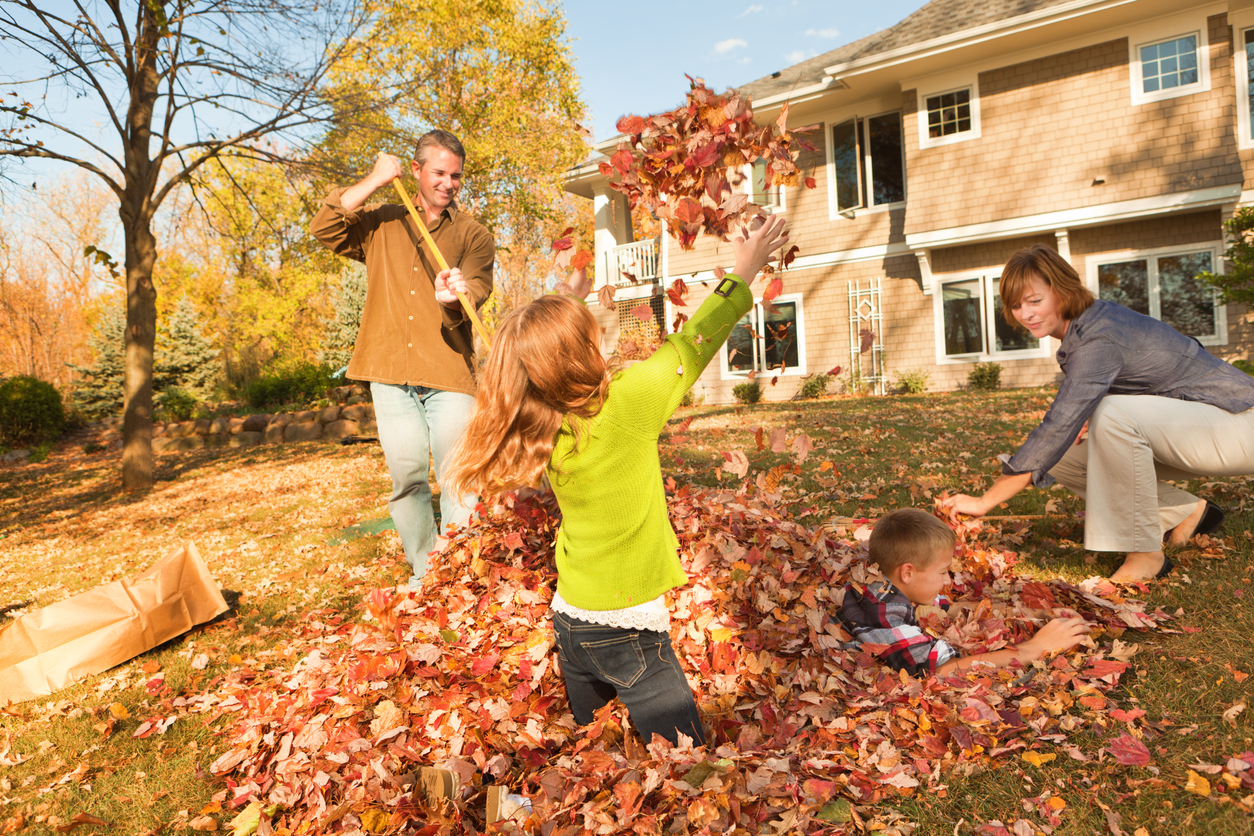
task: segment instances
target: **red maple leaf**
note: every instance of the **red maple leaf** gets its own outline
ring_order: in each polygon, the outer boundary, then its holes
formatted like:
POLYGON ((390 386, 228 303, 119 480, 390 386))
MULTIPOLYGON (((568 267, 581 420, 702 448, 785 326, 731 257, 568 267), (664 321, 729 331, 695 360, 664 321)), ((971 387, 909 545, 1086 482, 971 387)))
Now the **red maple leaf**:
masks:
POLYGON ((1114 740, 1105 748, 1120 764, 1132 766, 1146 766, 1150 764, 1152 759, 1149 750, 1142 741, 1141 741, 1126 732, 1114 740))

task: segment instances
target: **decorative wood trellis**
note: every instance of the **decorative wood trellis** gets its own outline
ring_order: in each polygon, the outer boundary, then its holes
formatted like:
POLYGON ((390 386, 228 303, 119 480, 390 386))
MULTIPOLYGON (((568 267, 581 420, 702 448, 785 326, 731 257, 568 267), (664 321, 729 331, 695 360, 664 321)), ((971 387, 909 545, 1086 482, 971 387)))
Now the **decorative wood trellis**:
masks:
POLYGON ((848 288, 849 312, 850 358, 849 362, 850 388, 853 392, 881 395, 886 395, 884 374, 881 306, 882 300, 880 277, 870 279, 870 286, 863 290, 861 280, 850 281, 848 288), (873 335, 871 345, 866 351, 862 351, 862 331, 868 331, 873 335))

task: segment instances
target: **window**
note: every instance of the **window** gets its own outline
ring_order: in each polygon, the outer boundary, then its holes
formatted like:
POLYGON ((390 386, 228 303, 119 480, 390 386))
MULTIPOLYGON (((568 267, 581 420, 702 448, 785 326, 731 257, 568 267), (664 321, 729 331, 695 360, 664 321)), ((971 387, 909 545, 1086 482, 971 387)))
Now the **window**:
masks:
POLYGON ((1192 15, 1185 15, 1174 19, 1161 20, 1139 26, 1129 33, 1129 76, 1133 105, 1140 105, 1210 90, 1209 48, 1205 18, 1192 15))
POLYGON ((800 374, 804 368, 804 354, 800 295, 776 298, 770 306, 758 302, 734 327, 724 348, 724 377, 746 375, 750 372, 761 374, 771 373, 800 374))
POLYGON ((1191 35, 1185 37, 1140 47, 1141 75, 1143 92, 1148 94, 1197 83, 1199 79, 1197 44, 1197 36, 1191 35))
POLYGON ((1102 299, 1118 303, 1138 312, 1164 321, 1183 333, 1207 344, 1221 344, 1226 341, 1226 326, 1221 308, 1217 307, 1214 289, 1196 278, 1199 273, 1211 271, 1216 261, 1215 250, 1209 248, 1200 250, 1175 252, 1099 261, 1096 265, 1096 294, 1102 299))
POLYGON ((835 214, 848 213, 855 209, 887 206, 905 201, 904 147, 900 112, 891 112, 863 119, 855 117, 832 127, 832 169, 835 181, 833 190, 835 214))
POLYGON ((765 208, 772 209, 783 209, 783 188, 778 182, 774 182, 768 187, 766 183, 769 162, 764 158, 759 158, 750 168, 748 184, 750 201, 765 208))
POLYGON ((937 321, 941 324, 938 349, 941 357, 965 362, 985 357, 1026 357, 1045 356, 1049 348, 1026 331, 1011 325, 1003 318, 997 286, 1000 277, 994 274, 963 278, 942 282, 936 303, 939 307, 937 321))
POLYGON ((926 98, 928 139, 937 139, 964 132, 969 132, 972 128, 971 90, 967 88, 926 98))
POLYGON ((945 77, 930 79, 931 88, 918 88, 917 108, 918 112, 917 124, 920 148, 924 149, 973 140, 981 136, 978 80, 969 73, 958 72, 945 77))
POLYGON ((1240 36, 1243 49, 1235 52, 1235 68, 1238 96, 1238 116, 1237 120, 1238 130, 1238 148, 1254 148, 1254 120, 1251 120, 1252 104, 1254 100, 1254 29, 1246 29, 1240 36))

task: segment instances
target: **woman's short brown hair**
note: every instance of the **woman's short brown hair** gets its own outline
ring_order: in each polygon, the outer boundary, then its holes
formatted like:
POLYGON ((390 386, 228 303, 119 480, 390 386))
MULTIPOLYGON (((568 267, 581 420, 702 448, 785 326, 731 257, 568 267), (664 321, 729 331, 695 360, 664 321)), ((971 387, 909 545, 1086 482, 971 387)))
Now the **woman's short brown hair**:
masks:
POLYGON ((1000 277, 999 288, 1003 318, 1013 327, 1023 328, 1013 314, 1012 306, 1018 303, 1028 290, 1031 278, 1037 278, 1052 289, 1059 301, 1058 312, 1067 321, 1076 318, 1094 302, 1095 296, 1084 284, 1076 271, 1061 255, 1051 248, 1042 244, 1036 244, 1020 250, 1008 259, 1000 277))

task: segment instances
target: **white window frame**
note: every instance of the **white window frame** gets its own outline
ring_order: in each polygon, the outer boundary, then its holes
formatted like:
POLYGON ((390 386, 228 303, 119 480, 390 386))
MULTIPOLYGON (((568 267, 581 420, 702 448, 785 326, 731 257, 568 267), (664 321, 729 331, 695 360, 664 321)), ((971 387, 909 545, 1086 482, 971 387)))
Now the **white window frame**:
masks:
POLYGON ((823 125, 824 136, 826 177, 828 189, 829 219, 848 218, 854 213, 877 213, 905 207, 908 196, 908 178, 906 160, 905 119, 900 109, 889 109, 865 116, 852 114, 845 118, 831 121, 823 125), (862 152, 858 162, 859 196, 864 189, 873 200, 874 172, 870 154, 870 145, 866 137, 867 123, 872 119, 892 113, 898 114, 902 133, 902 154, 901 167, 904 195, 903 200, 867 206, 861 205, 841 210, 837 203, 837 177, 831 129, 853 120, 862 152))
POLYGON ((935 79, 933 84, 925 87, 920 84, 917 95, 917 119, 919 144, 921 149, 933 148, 978 139, 982 134, 980 99, 978 75, 971 74, 960 76, 951 76, 941 79, 935 79), (970 89, 971 129, 935 139, 929 136, 927 99, 958 91, 970 89))
POLYGON ((1246 32, 1254 39, 1254 12, 1248 10, 1242 13, 1234 13, 1229 17, 1232 24, 1234 45, 1233 50, 1235 84, 1237 93, 1237 143, 1239 149, 1254 148, 1254 127, 1252 127, 1250 97, 1254 92, 1249 82, 1250 64, 1244 44, 1246 32))
POLYGON ((995 318, 1002 314, 989 303, 996 291, 1002 270, 997 269, 949 274, 942 276, 934 274, 932 288, 936 356, 938 365, 952 365, 991 361, 1007 361, 1053 357, 1057 348, 1056 340, 1048 336, 1041 339, 1037 348, 1008 351, 997 351, 995 347, 995 318), (977 280, 981 282, 981 300, 983 336, 985 351, 951 355, 946 354, 945 343, 943 298, 945 284, 977 280))
MULTIPOLYGON (((1129 250, 1088 255, 1086 259, 1086 285, 1100 299, 1098 273, 1100 265, 1143 259, 1148 263, 1149 297, 1151 314, 1161 307, 1158 280, 1157 259, 1164 256, 1179 255, 1208 251, 1212 259, 1212 272, 1222 270, 1224 245, 1222 241, 1149 249, 1129 250)), ((1204 346, 1223 346, 1228 344, 1226 305, 1220 304, 1217 289, 1214 293, 1215 336, 1196 338, 1204 346)))
MULTIPOLYGON (((795 303, 797 312, 796 327, 797 331, 798 363, 796 367, 788 367, 781 373, 773 369, 757 370, 753 380, 768 379, 778 374, 782 377, 800 376, 806 374, 806 352, 804 307, 802 295, 798 293, 780 295, 773 300, 773 304, 788 303, 795 303)), ((719 348, 719 360, 720 380, 735 380, 742 381, 748 379, 749 371, 733 371, 728 368, 727 343, 726 339, 719 348)), ((761 297, 755 297, 754 306, 751 310, 762 317, 764 305, 761 297)))
MULTIPOLYGON (((771 187, 775 202, 768 204, 758 204, 766 211, 772 214, 786 210, 786 190, 783 184, 777 179, 771 187)), ((743 178, 742 182, 745 193, 749 196, 751 201, 753 197, 753 179, 755 162, 741 166, 740 171, 743 178)))
POLYGON ((1157 20, 1132 29, 1128 36, 1129 60, 1129 80, 1132 106, 1138 106, 1211 90, 1210 63, 1210 49, 1206 13, 1191 13, 1186 15, 1157 20), (1198 81, 1192 84, 1146 93, 1143 88, 1141 48, 1189 36, 1197 36, 1198 68, 1198 81))

